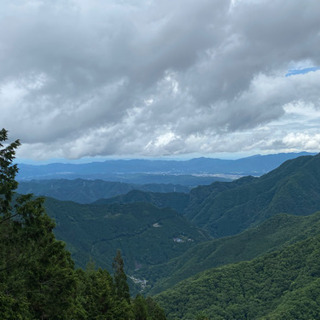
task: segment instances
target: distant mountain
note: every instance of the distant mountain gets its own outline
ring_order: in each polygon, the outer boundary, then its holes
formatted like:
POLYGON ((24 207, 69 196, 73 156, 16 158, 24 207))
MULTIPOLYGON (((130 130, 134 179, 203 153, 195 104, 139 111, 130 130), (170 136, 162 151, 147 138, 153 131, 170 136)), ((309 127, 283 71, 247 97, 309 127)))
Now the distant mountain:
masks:
POLYGON ((207 186, 200 186, 192 189, 188 195, 181 196, 177 194, 163 195, 139 192, 134 192, 106 200, 109 203, 120 203, 147 202, 160 207, 170 206, 181 213, 197 226, 206 229, 215 239, 240 233, 250 227, 254 227, 274 215, 280 213, 286 213, 300 215, 308 215, 320 210, 320 154, 315 156, 303 156, 287 161, 276 169, 260 177, 247 176, 230 182, 215 182, 207 186))
POLYGON ((259 176, 277 167, 285 161, 309 153, 292 153, 269 155, 264 156, 260 155, 236 160, 226 160, 207 158, 200 158, 184 161, 162 160, 109 160, 102 162, 96 162, 84 164, 66 164, 56 163, 45 165, 33 165, 19 164, 20 171, 17 177, 19 180, 44 179, 73 179, 77 178, 90 179, 101 179, 105 180, 144 184, 149 183, 168 183, 188 185, 192 186, 211 183, 217 179, 221 181, 221 176, 211 177, 210 182, 206 183, 200 182, 205 178, 200 176, 196 177, 190 181, 192 175, 229 175, 233 176, 254 175, 259 176), (199 183, 194 182, 197 177, 199 183))
POLYGON ((78 266, 84 267, 91 258, 98 266, 109 269, 115 252, 120 248, 128 273, 147 265, 149 266, 165 262, 181 254, 191 247, 203 241, 207 241, 210 237, 204 232, 190 224, 185 218, 171 209, 160 209, 147 203, 137 203, 124 205, 114 204, 105 205, 83 204, 61 201, 51 198, 46 198, 45 207, 48 215, 56 221, 55 233, 57 238, 66 242, 69 249, 78 266))
POLYGON ((193 189, 190 193, 190 201, 188 206, 185 210, 185 216, 194 223, 200 227, 207 229, 213 237, 222 237, 236 234, 250 227, 255 226, 275 214, 283 212, 299 215, 309 215, 316 211, 320 210, 320 154, 316 156, 304 156, 291 160, 287 161, 278 168, 258 178, 250 177, 245 177, 229 183, 216 182, 208 186, 203 186, 193 189))
POLYGON ((189 249, 180 256, 172 259, 169 262, 155 266, 142 268, 135 273, 136 277, 149 280, 145 292, 154 295, 171 287, 181 281, 200 272, 208 269, 242 261, 247 261, 257 257, 265 253, 277 250, 285 246, 302 240, 315 235, 320 234, 320 211, 310 216, 296 216, 284 214, 280 214, 274 216, 255 228, 249 229, 240 234, 230 237, 216 239, 201 243, 189 249))
POLYGON ((320 266, 319 262, 320 252, 320 235, 318 235, 296 243, 279 251, 268 254, 248 262, 242 262, 208 270, 181 282, 172 288, 156 296, 156 300, 166 311, 168 320, 173 319, 248 319, 267 320, 295 319, 304 320, 320 318, 320 266))
POLYGON ((191 189, 185 186, 168 184, 155 184, 139 185, 105 181, 101 180, 91 180, 77 179, 73 180, 63 179, 55 180, 41 180, 21 181, 18 186, 17 192, 21 194, 33 193, 37 196, 43 196, 52 197, 59 200, 66 201, 72 201, 84 204, 93 202, 99 199, 108 198, 127 193, 132 190, 137 190, 159 192, 178 192, 187 193, 191 189))

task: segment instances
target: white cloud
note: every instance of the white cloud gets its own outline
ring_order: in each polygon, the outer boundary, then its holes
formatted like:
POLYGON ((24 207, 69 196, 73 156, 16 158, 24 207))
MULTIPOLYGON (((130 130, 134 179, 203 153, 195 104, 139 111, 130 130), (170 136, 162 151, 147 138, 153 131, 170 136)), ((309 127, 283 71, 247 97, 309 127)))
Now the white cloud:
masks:
POLYGON ((318 145, 300 137, 318 135, 320 70, 284 77, 289 69, 320 66, 320 21, 317 14, 320 10, 320 3, 315 0, 253 1, 245 0, 229 1, 225 0, 129 1, 54 1, 45 0, 18 2, 6 0, 0 3, 0 126, 9 129, 12 138, 20 138, 24 144, 20 151, 21 156, 38 158, 55 157, 74 158, 99 155, 114 155, 157 156, 174 154, 228 152, 257 152, 282 151, 290 148, 313 149, 318 145))

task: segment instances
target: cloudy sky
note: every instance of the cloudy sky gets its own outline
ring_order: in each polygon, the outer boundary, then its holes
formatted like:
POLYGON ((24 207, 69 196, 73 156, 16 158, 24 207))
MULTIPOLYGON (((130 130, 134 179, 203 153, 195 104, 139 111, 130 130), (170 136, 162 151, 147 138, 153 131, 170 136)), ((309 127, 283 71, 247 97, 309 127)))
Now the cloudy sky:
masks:
POLYGON ((320 152, 320 0, 314 0, 53 0, 0 0, 0 128, 7 128, 12 139, 20 138, 23 144, 18 153, 18 157, 39 160, 55 158, 77 159, 85 157, 105 156, 122 157, 179 157, 191 155, 215 156, 300 151, 320 152))

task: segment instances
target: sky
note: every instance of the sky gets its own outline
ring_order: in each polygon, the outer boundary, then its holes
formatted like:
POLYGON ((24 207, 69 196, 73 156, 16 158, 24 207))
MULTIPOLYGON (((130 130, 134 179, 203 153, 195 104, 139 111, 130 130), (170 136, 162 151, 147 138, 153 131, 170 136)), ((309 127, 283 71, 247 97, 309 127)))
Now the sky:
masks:
POLYGON ((8 129, 10 139, 20 139, 22 144, 17 153, 18 158, 35 160, 104 158, 108 157, 155 158, 168 157, 217 156, 226 158, 238 155, 262 154, 305 151, 320 152, 320 0, 114 0, 0 0, 0 128, 8 129))

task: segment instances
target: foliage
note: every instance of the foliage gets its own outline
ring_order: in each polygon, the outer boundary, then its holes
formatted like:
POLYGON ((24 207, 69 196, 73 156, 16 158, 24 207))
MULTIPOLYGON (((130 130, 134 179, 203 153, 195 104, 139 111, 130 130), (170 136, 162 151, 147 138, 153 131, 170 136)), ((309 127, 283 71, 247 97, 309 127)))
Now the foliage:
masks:
POLYGON ((180 281, 207 269, 237 262, 250 260, 265 253, 277 250, 287 245, 318 234, 320 229, 320 211, 310 216, 296 216, 284 214, 275 215, 257 227, 247 230, 240 234, 235 236, 212 240, 200 243, 189 249, 181 255, 170 260, 166 263, 154 266, 142 268, 135 272, 134 276, 138 278, 144 278, 149 280, 147 289, 143 292, 153 295, 165 290, 171 287, 180 281))
POLYGON ((115 197, 108 199, 103 199, 96 202, 100 204, 117 203, 133 203, 140 202, 149 203, 159 208, 164 208, 168 207, 180 213, 183 213, 185 209, 188 204, 189 199, 189 195, 185 193, 173 192, 162 193, 156 192, 145 192, 138 190, 133 190, 126 194, 115 197))
POLYGON ((126 267, 125 271, 129 274, 145 265, 153 265, 165 262, 169 259, 179 255, 189 248, 200 242, 210 239, 210 237, 194 226, 178 213, 168 208, 158 208, 150 204, 144 203, 94 205, 96 204, 79 204, 72 202, 63 202, 50 198, 46 198, 45 205, 47 213, 56 221, 55 233, 57 238, 66 242, 74 260, 77 265, 84 268, 91 257, 96 262, 97 266, 111 270, 114 253, 120 248, 126 267), (178 238, 182 238, 182 242, 174 241, 178 238))
MULTIPOLYGON (((12 164, 16 148, 18 147, 20 141, 15 141, 7 146, 1 145, 0 157, 1 161, 0 166, 1 178, 0 183, 1 199, 0 234, 0 267, 1 301, 4 305, 0 312, 0 318, 6 319, 8 315, 14 314, 18 318, 28 317, 42 319, 56 318, 63 319, 70 315, 73 305, 71 297, 75 288, 75 281, 73 275, 73 263, 68 252, 64 248, 64 244, 56 240, 52 232, 54 225, 53 221, 44 213, 43 198, 33 199, 30 194, 17 197, 13 206, 12 201, 17 184, 14 177, 17 172, 17 166, 12 164), (52 300, 56 301, 54 306, 52 300)), ((3 129, 0 136, 0 141, 5 141, 8 133, 3 129)))
MULTIPOLYGON (((12 163, 19 141, 14 142, 5 147, 4 143, 7 139, 7 131, 3 129, 0 133, 0 203, 1 207, 0 218, 0 319, 19 319, 23 320, 44 319, 115 320, 134 320, 136 316, 135 310, 131 302, 126 277, 123 271, 123 262, 119 253, 115 259, 116 271, 115 282, 106 270, 99 269, 95 270, 93 266, 89 266, 86 271, 74 269, 74 264, 63 242, 56 240, 53 233, 54 223, 45 212, 42 198, 34 198, 30 195, 23 195, 14 198, 14 191, 17 186, 15 179, 17 168, 12 163), (121 282, 116 278, 121 272, 121 282)), ((149 317, 147 306, 145 314, 149 317)))
POLYGON ((185 211, 185 215, 194 223, 200 227, 207 229, 211 235, 218 238, 231 235, 237 234, 251 227, 259 224, 274 215, 283 212, 298 215, 308 215, 320 210, 320 154, 315 156, 305 156, 290 160, 284 163, 278 168, 259 178, 247 177, 228 183, 216 182, 209 186, 204 186, 193 189, 190 194, 190 201, 188 206, 185 211))
POLYGON ((114 276, 115 288, 116 288, 115 292, 117 296, 120 300, 125 300, 129 303, 130 302, 130 298, 129 287, 127 281, 127 277, 124 271, 124 262, 122 258, 120 250, 117 250, 117 254, 114 258, 112 266, 114 271, 114 276))
POLYGON ((211 319, 318 319, 320 315, 320 293, 319 289, 320 271, 319 259, 320 255, 320 234, 301 241, 284 249, 255 259, 249 262, 242 262, 208 270, 181 282, 174 287, 156 296, 156 300, 166 311, 169 319, 195 319, 193 315, 203 311, 211 319))
POLYGON ((104 203, 103 199, 109 198, 128 193, 133 190, 140 190, 147 193, 151 192, 160 193, 186 193, 190 191, 190 188, 181 185, 165 184, 146 184, 142 185, 112 181, 76 179, 73 180, 69 179, 54 179, 50 180, 42 180, 20 181, 16 192, 23 194, 32 193, 38 196, 43 196, 52 197, 59 200, 66 201, 72 201, 84 204, 87 203, 91 203, 101 199, 103 204, 104 203))

